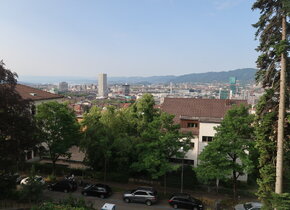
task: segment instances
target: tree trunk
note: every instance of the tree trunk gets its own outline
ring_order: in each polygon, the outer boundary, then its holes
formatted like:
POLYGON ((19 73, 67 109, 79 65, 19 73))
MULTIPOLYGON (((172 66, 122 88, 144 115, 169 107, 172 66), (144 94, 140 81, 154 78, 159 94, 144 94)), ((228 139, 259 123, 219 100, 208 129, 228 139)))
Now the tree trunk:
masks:
POLYGON ((236 199, 236 193, 237 195, 236 191, 237 179, 236 172, 237 171, 233 170, 233 197, 235 201, 236 199))
POLYGON ((167 188, 166 190, 167 186, 166 176, 166 172, 165 171, 164 178, 164 194, 165 196, 167 192, 167 188))
POLYGON ((105 158, 104 163, 104 180, 106 183, 107 169, 107 158, 105 158))
POLYGON ((52 173, 55 177, 55 170, 56 160, 52 160, 52 173))
MULTIPOLYGON (((286 54, 283 52, 281 56, 281 60, 280 81, 280 92, 279 109, 278 128, 277 145, 277 149, 276 170, 276 178, 275 189, 275 193, 280 194, 283 192, 283 151, 284 131, 285 107, 285 93, 286 73, 286 54)), ((287 39, 286 38, 286 17, 287 16, 283 15, 282 20, 282 41, 287 39)))
POLYGON ((219 190, 219 179, 217 177, 216 182, 216 191, 218 194, 219 190))

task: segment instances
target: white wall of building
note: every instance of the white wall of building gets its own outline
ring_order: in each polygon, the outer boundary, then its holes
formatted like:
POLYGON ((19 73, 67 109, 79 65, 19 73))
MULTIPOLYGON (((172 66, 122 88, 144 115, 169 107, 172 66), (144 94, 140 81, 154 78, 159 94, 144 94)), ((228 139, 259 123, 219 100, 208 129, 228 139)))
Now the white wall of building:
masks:
POLYGON ((202 136, 211 136, 213 137, 215 135, 216 131, 215 132, 214 127, 216 127, 220 125, 219 123, 210 123, 200 122, 199 125, 200 126, 199 129, 199 146, 198 150, 199 154, 198 152, 199 155, 203 149, 205 149, 203 148, 209 144, 206 142, 202 142, 202 136))

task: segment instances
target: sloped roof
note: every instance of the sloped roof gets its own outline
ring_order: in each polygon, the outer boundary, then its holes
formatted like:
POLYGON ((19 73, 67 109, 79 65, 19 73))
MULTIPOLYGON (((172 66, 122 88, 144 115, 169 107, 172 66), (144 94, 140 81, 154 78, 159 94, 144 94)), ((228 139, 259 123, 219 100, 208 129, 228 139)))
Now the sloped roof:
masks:
POLYGON ((17 84, 15 88, 16 92, 18 92, 22 98, 26 100, 28 99, 34 101, 45 100, 56 99, 63 98, 63 96, 56 94, 51 93, 38 89, 24 85, 20 84, 17 84))
POLYGON ((234 104, 238 105, 243 104, 247 105, 247 100, 240 100, 218 99, 205 99, 185 98, 165 98, 163 103, 160 109, 170 114, 175 115, 174 121, 179 124, 181 118, 185 117, 186 118, 190 117, 194 118, 207 119, 208 122, 211 119, 222 119, 226 113, 234 104))

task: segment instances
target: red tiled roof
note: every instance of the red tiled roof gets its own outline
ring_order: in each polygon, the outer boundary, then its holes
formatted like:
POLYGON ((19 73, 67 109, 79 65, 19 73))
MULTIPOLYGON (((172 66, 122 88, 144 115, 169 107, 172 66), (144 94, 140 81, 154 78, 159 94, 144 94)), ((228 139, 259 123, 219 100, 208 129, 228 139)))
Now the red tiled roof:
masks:
POLYGON ((181 115, 182 116, 186 117, 207 118, 219 119, 223 118, 227 110, 229 110, 234 104, 238 105, 243 104, 247 105, 247 100, 240 100, 218 99, 205 99, 185 98, 165 98, 163 103, 160 109, 170 114, 175 115, 174 121, 179 124, 181 115))
POLYGON ((19 84, 17 84, 15 88, 16 92, 18 92, 22 98, 26 100, 27 99, 34 101, 44 100, 55 99, 63 98, 63 96, 56 94, 51 93, 38 89, 30 87, 25 85, 19 84))

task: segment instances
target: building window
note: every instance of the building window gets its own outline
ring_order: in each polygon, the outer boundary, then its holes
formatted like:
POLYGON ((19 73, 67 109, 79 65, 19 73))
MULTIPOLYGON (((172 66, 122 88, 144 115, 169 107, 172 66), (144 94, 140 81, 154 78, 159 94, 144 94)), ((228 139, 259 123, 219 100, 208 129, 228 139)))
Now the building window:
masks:
POLYGON ((189 128, 193 128, 198 127, 198 123, 187 123, 187 127, 189 128))
POLYGON ((190 147, 193 148, 194 148, 195 145, 194 142, 190 142, 190 147))
POLYGON ((213 141, 213 137, 211 136, 202 136, 202 142, 209 142, 213 141))

